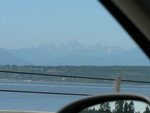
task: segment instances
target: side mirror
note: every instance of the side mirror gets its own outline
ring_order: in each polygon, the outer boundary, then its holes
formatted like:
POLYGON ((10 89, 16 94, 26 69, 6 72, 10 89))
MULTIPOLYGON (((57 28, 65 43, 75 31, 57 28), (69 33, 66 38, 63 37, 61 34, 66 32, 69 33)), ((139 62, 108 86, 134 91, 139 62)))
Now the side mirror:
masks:
POLYGON ((105 95, 95 96, 79 100, 68 105, 59 111, 58 113, 150 113, 150 98, 146 96, 131 94, 109 94, 105 95))

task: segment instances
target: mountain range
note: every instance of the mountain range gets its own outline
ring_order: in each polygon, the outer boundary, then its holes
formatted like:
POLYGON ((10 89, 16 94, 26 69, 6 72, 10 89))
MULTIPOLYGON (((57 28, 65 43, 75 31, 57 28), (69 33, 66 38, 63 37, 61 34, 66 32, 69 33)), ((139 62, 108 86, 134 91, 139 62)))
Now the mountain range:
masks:
POLYGON ((59 44, 43 44, 37 47, 26 48, 16 49, 10 49, 0 48, 0 65, 8 65, 6 64, 13 65, 47 65, 45 66, 54 65, 52 66, 59 65, 94 65, 98 66, 119 65, 129 66, 138 65, 144 65, 149 66, 150 64, 149 60, 139 48, 135 48, 125 49, 119 46, 111 46, 100 43, 97 44, 92 46, 86 45, 81 43, 74 40, 73 41, 69 41, 59 44))

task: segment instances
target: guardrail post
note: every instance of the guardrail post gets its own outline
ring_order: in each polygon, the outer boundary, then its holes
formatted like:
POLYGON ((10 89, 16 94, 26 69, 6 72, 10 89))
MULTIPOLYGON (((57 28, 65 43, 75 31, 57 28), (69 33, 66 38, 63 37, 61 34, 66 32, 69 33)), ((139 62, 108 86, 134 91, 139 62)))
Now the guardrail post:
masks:
POLYGON ((117 77, 116 79, 115 77, 114 84, 114 93, 120 92, 120 90, 121 78, 117 77))

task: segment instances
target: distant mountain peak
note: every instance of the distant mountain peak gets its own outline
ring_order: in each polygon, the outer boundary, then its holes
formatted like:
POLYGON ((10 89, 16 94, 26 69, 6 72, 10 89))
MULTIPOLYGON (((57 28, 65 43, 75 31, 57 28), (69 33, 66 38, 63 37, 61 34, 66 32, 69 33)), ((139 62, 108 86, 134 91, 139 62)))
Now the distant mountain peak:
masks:
POLYGON ((105 47, 110 48, 110 46, 109 46, 104 43, 98 43, 93 46, 98 47, 105 47))
POLYGON ((83 44, 77 41, 73 40, 70 41, 67 41, 60 44, 59 43, 59 48, 66 49, 67 49, 71 51, 79 49, 83 49, 87 47, 83 44))
POLYGON ((64 44, 73 44, 80 43, 80 42, 73 40, 68 41, 64 42, 64 44))
POLYGON ((74 45, 81 45, 81 43, 77 41, 73 40, 69 41, 67 41, 62 44, 63 45, 67 46, 74 45))
POLYGON ((50 50, 56 48, 56 45, 52 43, 51 44, 45 43, 41 44, 38 48, 46 49, 50 50))
POLYGON ((49 44, 48 43, 44 43, 40 45, 41 48, 45 48, 49 47, 49 44))
POLYGON ((13 50, 0 48, 0 60, 1 60, 0 64, 12 64, 23 65, 27 64, 42 65, 134 65, 141 64, 146 65, 150 62, 147 63, 148 60, 145 58, 138 48, 130 49, 125 49, 119 46, 112 46, 112 47, 103 43, 99 43, 91 46, 87 45, 84 44, 74 40, 70 40, 72 41, 67 41, 59 44, 47 43, 41 44, 40 46, 36 47, 20 49, 15 49, 13 50), (5 54, 3 53, 1 52, 5 52, 5 54), (137 62, 142 61, 139 63, 137 62))

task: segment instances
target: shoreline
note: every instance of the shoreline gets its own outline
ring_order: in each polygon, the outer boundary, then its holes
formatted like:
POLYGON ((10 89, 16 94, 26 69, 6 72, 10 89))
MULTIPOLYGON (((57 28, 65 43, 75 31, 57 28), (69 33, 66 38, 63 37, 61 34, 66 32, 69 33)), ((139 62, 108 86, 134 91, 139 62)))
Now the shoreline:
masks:
MULTIPOLYGON (((98 84, 88 83, 72 82, 65 82, 51 81, 45 81, 47 82, 43 81, 39 81, 25 80, 13 80, 5 79, 1 79, 1 81, 0 79, 1 83, 9 83, 14 84, 12 83, 23 84, 29 84, 33 85, 31 84, 46 85, 61 85, 76 86, 89 86, 104 87, 114 87, 114 83, 110 84, 112 83, 102 83, 98 84)), ((150 85, 146 84, 145 85, 143 84, 144 85, 138 84, 121 84, 122 87, 127 88, 134 88, 139 87, 137 88, 149 87, 150 85)))

